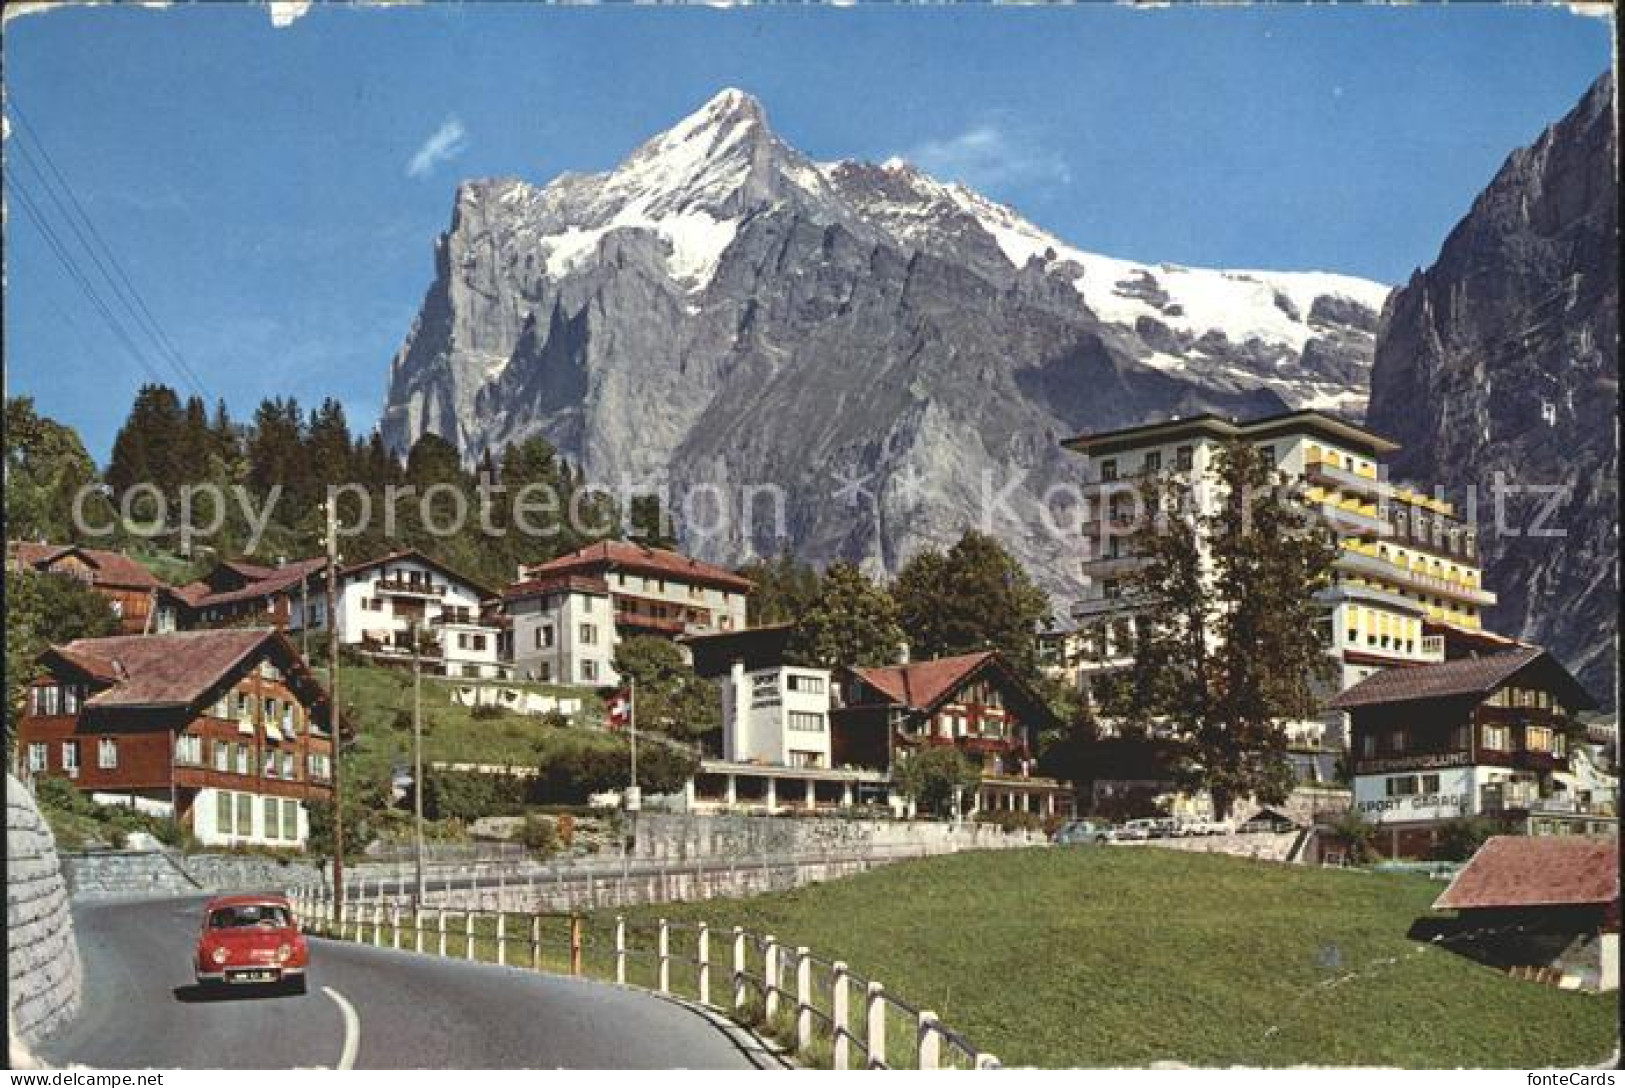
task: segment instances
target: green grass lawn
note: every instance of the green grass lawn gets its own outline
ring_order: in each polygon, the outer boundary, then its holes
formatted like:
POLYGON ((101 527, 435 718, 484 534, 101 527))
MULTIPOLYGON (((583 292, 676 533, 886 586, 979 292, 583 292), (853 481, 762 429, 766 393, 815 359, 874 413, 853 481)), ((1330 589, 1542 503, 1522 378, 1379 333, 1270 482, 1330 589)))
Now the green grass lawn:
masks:
MULTIPOLYGON (((504 713, 495 717, 476 717, 472 709, 454 703, 450 696, 455 687, 473 682, 425 676, 422 683, 423 753, 426 762, 444 761, 533 767, 549 745, 586 742, 602 736, 583 728, 560 728, 546 724, 540 717, 504 713)), ((408 763, 411 758, 412 677, 408 669, 346 666, 340 671, 341 697, 358 732, 355 747, 346 753, 346 780, 382 780, 395 763, 408 763)), ((603 715, 598 695, 587 689, 520 683, 502 683, 504 688, 581 698, 586 720, 596 721, 603 715)), ((325 683, 326 669, 317 667, 316 673, 325 683)))
MULTIPOLYGON (((1444 886, 1426 878, 1314 869, 1155 849, 1067 848, 964 854, 890 866, 849 879, 751 899, 641 908, 627 912, 630 922, 706 920, 719 937, 736 924, 840 960, 916 1006, 926 1007, 1008 1064, 1050 1067, 1142 1065, 1164 1059, 1205 1066, 1301 1064, 1519 1068, 1597 1063, 1615 1048, 1618 997, 1575 994, 1520 981, 1404 935, 1444 886)), ((588 970, 599 974, 608 917, 600 914, 588 927, 588 970)), ((725 941, 717 939, 712 961, 726 963, 725 941)))

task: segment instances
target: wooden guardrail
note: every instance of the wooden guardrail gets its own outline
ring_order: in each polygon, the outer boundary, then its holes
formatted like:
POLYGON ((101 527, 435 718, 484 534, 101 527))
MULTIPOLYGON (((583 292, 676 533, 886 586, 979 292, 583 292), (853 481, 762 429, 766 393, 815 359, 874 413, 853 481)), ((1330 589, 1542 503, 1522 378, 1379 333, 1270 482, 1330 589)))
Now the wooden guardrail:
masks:
POLYGON ((630 923, 625 917, 556 912, 520 913, 418 906, 403 897, 346 898, 341 918, 334 922, 331 896, 325 889, 299 888, 290 895, 306 930, 315 935, 426 954, 597 978, 689 1000, 765 1029, 809 1061, 839 1069, 997 1069, 1000 1061, 942 1022, 932 1010, 916 1007, 887 992, 880 982, 857 975, 845 962, 817 957, 807 947, 782 945, 777 938, 732 927, 718 948, 708 923, 630 923))

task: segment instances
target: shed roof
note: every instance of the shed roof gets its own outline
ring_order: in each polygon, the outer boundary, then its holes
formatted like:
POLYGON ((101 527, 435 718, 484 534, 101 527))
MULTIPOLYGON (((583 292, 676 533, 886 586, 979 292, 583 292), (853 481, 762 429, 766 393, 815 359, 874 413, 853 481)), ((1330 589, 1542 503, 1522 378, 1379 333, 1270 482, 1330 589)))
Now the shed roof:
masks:
POLYGON ((1619 899, 1618 843, 1607 837, 1499 836, 1490 838, 1433 904, 1435 909, 1475 909, 1480 908, 1606 904, 1619 899))

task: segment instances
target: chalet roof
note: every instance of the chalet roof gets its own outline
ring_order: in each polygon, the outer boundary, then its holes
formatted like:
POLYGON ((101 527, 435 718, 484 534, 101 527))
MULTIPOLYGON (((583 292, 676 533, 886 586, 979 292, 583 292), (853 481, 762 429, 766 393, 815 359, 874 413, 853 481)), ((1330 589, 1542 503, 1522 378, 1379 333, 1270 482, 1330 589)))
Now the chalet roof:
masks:
POLYGON ((1535 665, 1555 684, 1560 700, 1577 709, 1587 709, 1596 705, 1592 698, 1556 659, 1538 647, 1524 646, 1507 652, 1424 665, 1390 668, 1374 673, 1329 701, 1328 707, 1345 710, 1369 706, 1458 697, 1486 695, 1514 676, 1535 665))
POLYGON ((85 701, 88 707, 109 708, 185 707, 194 704, 236 668, 266 648, 268 643, 279 644, 286 658, 299 663, 298 655, 275 628, 259 627, 81 639, 47 649, 41 659, 56 658, 109 685, 85 701))
POLYGON ((513 583, 504 588, 502 595, 504 600, 513 601, 562 592, 570 592, 601 596, 609 595, 608 583, 604 579, 578 574, 558 573, 546 576, 531 578, 513 583))
POLYGON ((326 557, 313 557, 287 563, 280 567, 264 567, 233 561, 223 562, 221 566, 250 580, 239 588, 217 592, 205 581, 197 581, 177 588, 174 593, 192 608, 212 607, 265 598, 290 589, 311 575, 326 568, 326 557))
POLYGON ((565 573, 582 573, 597 574, 610 569, 618 569, 701 584, 738 592, 748 592, 753 584, 750 580, 723 568, 664 549, 653 548, 627 541, 606 540, 530 568, 526 572, 531 579, 565 573))
POLYGON ((1544 836, 1498 836, 1488 839, 1433 905, 1435 909, 1466 909, 1508 907, 1607 904, 1619 899, 1618 844, 1612 837, 1544 836))
POLYGON ((17 541, 8 543, 9 565, 45 572, 58 560, 71 554, 80 558, 90 570, 92 584, 113 587, 151 590, 164 587, 164 583, 137 561, 120 552, 79 546, 17 541))
POLYGON ((392 552, 379 557, 341 567, 340 574, 346 576, 356 574, 394 562, 414 562, 433 569, 449 579, 460 583, 474 590, 481 598, 489 598, 498 595, 489 588, 416 549, 406 549, 392 552))
POLYGON ((998 656, 993 650, 973 653, 894 666, 856 668, 852 670, 865 682, 898 704, 913 709, 931 709, 964 683, 973 673, 998 656))

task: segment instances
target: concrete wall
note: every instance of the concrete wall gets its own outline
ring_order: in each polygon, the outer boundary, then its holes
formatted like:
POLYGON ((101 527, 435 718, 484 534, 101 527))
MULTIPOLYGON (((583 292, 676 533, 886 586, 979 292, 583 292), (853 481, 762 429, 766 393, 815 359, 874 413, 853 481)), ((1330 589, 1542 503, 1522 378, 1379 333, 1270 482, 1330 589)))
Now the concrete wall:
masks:
POLYGON ((63 874, 71 897, 76 900, 175 896, 218 892, 279 890, 322 881, 322 871, 310 860, 297 859, 286 862, 271 857, 247 854, 201 854, 184 857, 164 852, 105 852, 65 855, 62 859, 63 874))
POLYGON ((77 1013, 81 996, 82 970, 69 911, 69 899, 50 830, 21 781, 7 775, 7 899, 9 1024, 15 1041, 28 1046, 77 1013))
POLYGON ((833 854, 861 857, 871 854, 898 853, 948 853, 960 850, 1017 847, 1044 843, 1043 835, 1019 832, 1005 833, 992 824, 814 818, 782 818, 747 816, 701 816, 640 813, 635 820, 633 857, 677 859, 735 858, 748 859, 794 857, 833 854))
POLYGON ((1120 847, 1146 846, 1202 853, 1212 853, 1274 861, 1285 861, 1294 842, 1298 836, 1298 831, 1280 833, 1257 833, 1160 839, 1113 844, 1120 847))

